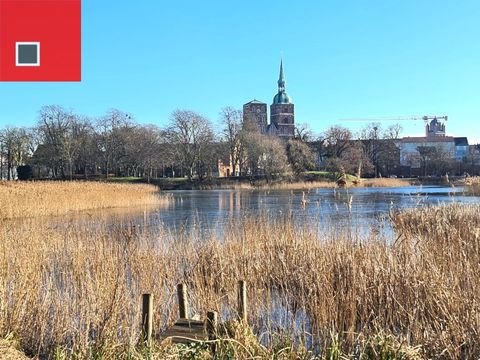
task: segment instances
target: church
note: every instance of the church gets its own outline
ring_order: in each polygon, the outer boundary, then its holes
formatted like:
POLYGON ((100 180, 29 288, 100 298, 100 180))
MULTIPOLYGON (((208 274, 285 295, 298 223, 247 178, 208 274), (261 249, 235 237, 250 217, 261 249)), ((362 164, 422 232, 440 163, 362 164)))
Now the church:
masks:
POLYGON ((244 123, 249 123, 257 127, 258 131, 265 135, 274 136, 287 140, 294 138, 295 133, 294 128, 294 105, 286 92, 285 83, 286 83, 283 68, 283 61, 280 62, 280 72, 278 82, 278 92, 274 97, 270 109, 270 120, 267 124, 267 104, 255 99, 243 105, 243 119, 244 123))

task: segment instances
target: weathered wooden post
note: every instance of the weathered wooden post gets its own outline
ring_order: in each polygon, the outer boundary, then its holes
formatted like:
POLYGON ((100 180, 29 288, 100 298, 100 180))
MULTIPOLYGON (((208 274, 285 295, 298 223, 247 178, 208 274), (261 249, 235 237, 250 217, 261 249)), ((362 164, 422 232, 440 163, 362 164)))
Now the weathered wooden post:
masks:
POLYGON ((149 345, 151 344, 151 341, 153 329, 153 294, 143 294, 142 297, 142 340, 149 345))
MULTIPOLYGON (((218 313, 215 311, 208 311, 207 314, 207 321, 206 325, 208 337, 208 340, 216 340, 217 336, 218 322, 218 313)), ((216 344, 212 343, 210 346, 212 353, 215 354, 216 348, 216 344)))
POLYGON ((179 317, 182 319, 188 319, 189 308, 188 307, 187 293, 187 289, 185 284, 178 284, 177 287, 177 292, 179 308, 179 317))
POLYGON ((243 321, 245 323, 247 323, 247 294, 246 281, 242 280, 241 279, 238 283, 238 309, 239 319, 243 321))

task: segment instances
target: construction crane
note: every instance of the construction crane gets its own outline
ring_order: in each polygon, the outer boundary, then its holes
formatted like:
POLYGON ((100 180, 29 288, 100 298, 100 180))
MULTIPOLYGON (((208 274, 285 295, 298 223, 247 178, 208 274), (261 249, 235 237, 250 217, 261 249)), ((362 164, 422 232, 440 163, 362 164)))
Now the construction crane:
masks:
MULTIPOLYGON (((425 137, 440 136, 446 136, 445 127, 445 123, 437 121, 440 120, 448 121, 448 116, 424 116, 397 117, 396 117, 370 118, 343 119, 338 120, 341 121, 367 121, 375 123, 375 122, 388 121, 405 121, 414 120, 412 121, 423 120, 425 123, 425 137)), ((374 130, 377 131, 377 127, 375 124, 374 130)))
POLYGON ((342 122, 351 121, 367 121, 371 122, 392 121, 410 121, 423 120, 426 124, 431 120, 443 120, 447 121, 448 120, 448 116, 400 116, 398 117, 391 117, 369 118, 353 118, 339 119, 338 121, 342 122))

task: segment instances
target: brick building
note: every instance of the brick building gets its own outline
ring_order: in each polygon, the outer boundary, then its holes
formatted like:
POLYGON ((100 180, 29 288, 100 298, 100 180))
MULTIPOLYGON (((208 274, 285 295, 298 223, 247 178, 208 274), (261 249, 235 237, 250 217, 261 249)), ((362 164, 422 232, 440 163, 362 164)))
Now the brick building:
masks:
POLYGON ((283 68, 283 61, 281 61, 279 79, 277 83, 278 85, 278 93, 274 96, 272 104, 270 106, 270 121, 267 125, 267 104, 259 101, 255 99, 243 105, 243 110, 244 122, 247 123, 254 124, 261 133, 264 134, 278 137, 287 140, 293 138, 295 134, 294 115, 294 105, 286 91, 285 85, 286 83, 283 68))

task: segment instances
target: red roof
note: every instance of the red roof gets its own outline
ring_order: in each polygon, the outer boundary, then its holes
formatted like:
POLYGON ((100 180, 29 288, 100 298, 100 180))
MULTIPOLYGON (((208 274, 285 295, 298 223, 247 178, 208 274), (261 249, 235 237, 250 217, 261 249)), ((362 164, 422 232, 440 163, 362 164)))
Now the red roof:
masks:
POLYGON ((416 143, 435 142, 454 142, 454 137, 448 136, 438 136, 432 137, 434 136, 430 137, 405 137, 401 139, 402 144, 403 143, 416 143))

